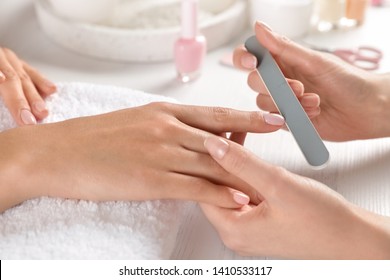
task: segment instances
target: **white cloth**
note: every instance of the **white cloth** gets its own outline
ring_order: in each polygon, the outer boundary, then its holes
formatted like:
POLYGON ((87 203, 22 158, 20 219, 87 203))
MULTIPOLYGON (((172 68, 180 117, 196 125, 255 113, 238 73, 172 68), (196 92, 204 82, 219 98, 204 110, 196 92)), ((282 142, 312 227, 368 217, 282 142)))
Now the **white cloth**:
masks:
MULTIPOLYGON (((0 259, 168 259, 172 253, 185 206, 185 202, 171 201, 120 202, 98 203, 50 198, 41 198, 28 201, 0 215, 0 259)), ((43 122, 54 122, 76 117, 93 115, 145 104, 155 101, 174 101, 170 99, 125 88, 77 83, 58 84, 58 93, 48 98, 46 102, 51 115, 43 122)), ((0 131, 14 127, 15 123, 4 105, 0 101, 0 131)))

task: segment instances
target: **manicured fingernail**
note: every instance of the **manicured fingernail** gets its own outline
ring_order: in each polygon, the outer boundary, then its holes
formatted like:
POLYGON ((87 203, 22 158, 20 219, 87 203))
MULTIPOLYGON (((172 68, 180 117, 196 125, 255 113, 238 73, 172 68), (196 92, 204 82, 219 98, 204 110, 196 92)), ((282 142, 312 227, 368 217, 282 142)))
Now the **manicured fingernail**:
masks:
POLYGON ((39 102, 35 102, 34 105, 33 104, 35 110, 40 113, 47 111, 47 109, 46 105, 44 101, 37 101, 39 102))
POLYGON ((50 81, 48 80, 45 81, 45 86, 50 89, 53 90, 57 89, 56 88, 56 85, 50 81))
POLYGON ((225 141, 219 138, 215 137, 209 137, 211 138, 207 138, 204 143, 205 148, 207 149, 211 156, 217 159, 222 159, 225 155, 229 148, 229 144, 225 141))
POLYGON ((26 109, 22 109, 20 114, 22 122, 27 125, 32 125, 37 124, 36 118, 34 116, 30 111, 26 109))
POLYGON ((241 59, 241 65, 248 69, 253 69, 257 67, 257 60, 254 56, 249 54, 245 54, 241 59))
POLYGON ((235 202, 241 205, 245 205, 249 204, 250 200, 249 196, 246 195, 240 192, 234 192, 233 194, 233 198, 235 202))
POLYGON ((256 25, 267 30, 271 32, 273 32, 273 31, 270 27, 270 26, 265 23, 261 21, 256 21, 256 25))
POLYGON ((306 96, 303 96, 300 100, 302 106, 307 107, 318 107, 320 104, 320 98, 319 100, 318 96, 310 95, 306 96))
POLYGON ((299 96, 301 96, 304 92, 304 85, 299 81, 292 81, 291 83, 290 81, 290 86, 296 94, 299 93, 298 97, 299 96))
POLYGON ((281 115, 275 114, 265 114, 264 116, 264 120, 267 124, 277 126, 281 126, 285 124, 285 120, 281 115))

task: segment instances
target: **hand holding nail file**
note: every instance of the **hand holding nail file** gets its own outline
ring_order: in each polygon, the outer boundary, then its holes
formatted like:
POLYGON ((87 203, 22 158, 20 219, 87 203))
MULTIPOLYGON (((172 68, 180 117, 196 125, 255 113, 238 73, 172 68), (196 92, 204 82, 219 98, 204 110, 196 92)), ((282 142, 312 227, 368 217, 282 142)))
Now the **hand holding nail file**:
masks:
POLYGON ((256 57, 258 62, 257 69, 261 76, 272 98, 281 114, 285 118, 286 123, 307 161, 311 166, 319 168, 324 166, 329 161, 329 152, 305 112, 296 96, 288 84, 282 72, 268 50, 263 47, 258 41, 255 36, 248 38, 245 44, 246 49, 256 57))

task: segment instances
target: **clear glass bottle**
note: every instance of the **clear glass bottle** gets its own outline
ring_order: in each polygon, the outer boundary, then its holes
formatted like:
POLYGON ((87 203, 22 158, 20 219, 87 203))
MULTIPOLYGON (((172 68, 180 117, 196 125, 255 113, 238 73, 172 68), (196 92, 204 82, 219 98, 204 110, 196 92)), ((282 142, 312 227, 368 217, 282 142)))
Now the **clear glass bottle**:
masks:
POLYGON ((313 17, 315 28, 319 31, 323 32, 328 31, 339 28, 342 23, 343 18, 345 17, 346 5, 346 0, 316 0, 315 2, 314 13, 313 17))

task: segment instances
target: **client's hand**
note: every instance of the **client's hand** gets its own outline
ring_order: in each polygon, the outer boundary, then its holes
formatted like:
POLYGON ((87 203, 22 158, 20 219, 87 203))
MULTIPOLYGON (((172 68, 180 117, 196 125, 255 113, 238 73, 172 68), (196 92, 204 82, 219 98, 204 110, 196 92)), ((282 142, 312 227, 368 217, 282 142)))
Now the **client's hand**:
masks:
POLYGON ((249 202, 248 196, 244 195, 241 191, 250 195, 254 192, 249 186, 228 173, 209 156, 203 144, 204 140, 211 135, 232 132, 233 138, 240 138, 244 132, 267 132, 276 131, 284 125, 284 119, 278 115, 245 112, 222 108, 184 106, 165 103, 153 103, 148 105, 97 116, 75 119, 59 123, 18 128, 0 134, 0 149, 3 160, 0 159, 0 206, 2 210, 33 197, 46 196, 99 201, 125 200, 181 199, 205 202, 223 207, 238 207, 249 202))
POLYGON ((311 179, 293 174, 282 168, 266 163, 235 143, 214 136, 205 140, 205 146, 214 159, 228 172, 240 178, 257 190, 262 202, 257 205, 246 205, 239 209, 228 209, 210 205, 202 205, 203 210, 210 221, 216 228, 225 244, 230 248, 244 255, 269 256, 281 258, 316 259, 323 259, 390 258, 390 218, 377 215, 351 204, 338 194, 324 185, 311 179))
POLYGON ((48 115, 48 111, 45 105, 44 98, 56 91, 55 85, 42 76, 39 72, 17 57, 15 53, 8 49, 0 47, 0 95, 3 99, 5 104, 8 108, 16 122, 19 126, 26 125, 36 124, 37 120, 40 120, 44 118, 48 115))

